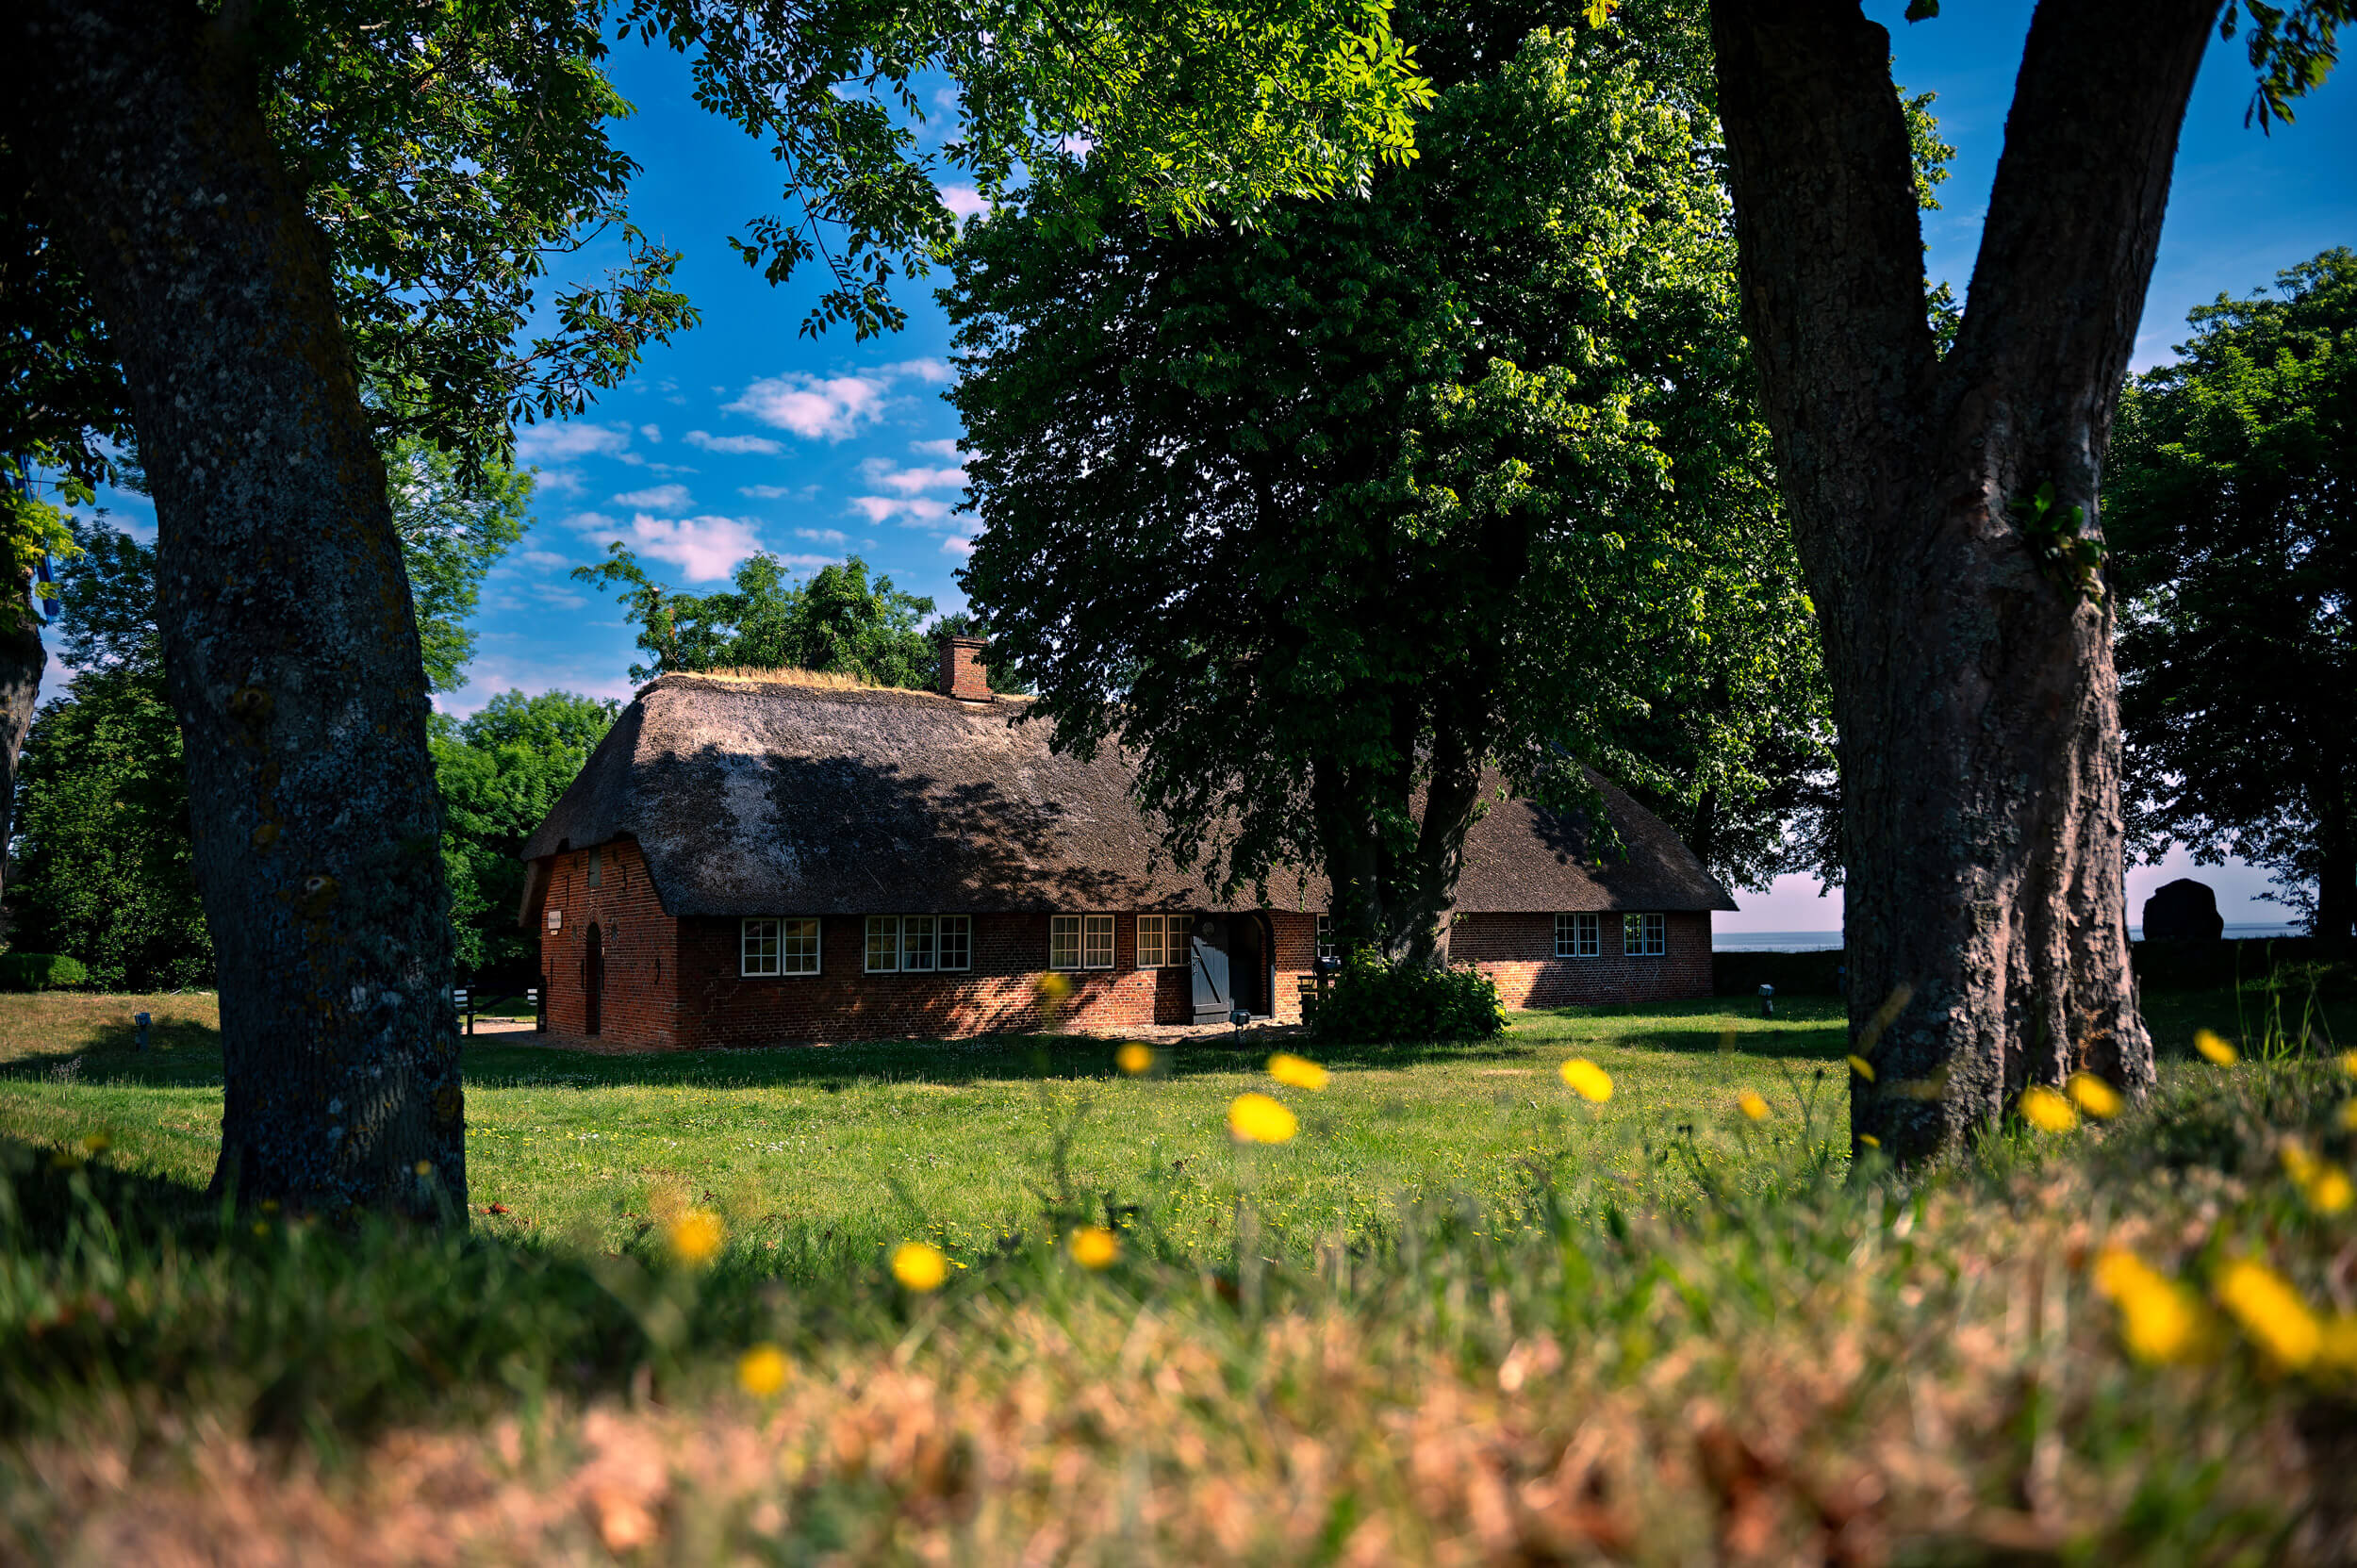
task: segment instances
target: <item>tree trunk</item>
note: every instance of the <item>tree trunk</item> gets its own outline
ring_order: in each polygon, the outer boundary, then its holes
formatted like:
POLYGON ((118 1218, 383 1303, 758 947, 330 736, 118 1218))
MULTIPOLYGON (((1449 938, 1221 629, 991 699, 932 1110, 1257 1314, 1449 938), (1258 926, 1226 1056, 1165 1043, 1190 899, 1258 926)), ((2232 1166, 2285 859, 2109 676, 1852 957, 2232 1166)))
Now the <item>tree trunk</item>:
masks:
POLYGON ((219 1183, 315 1211, 465 1212, 463 1103, 449 996, 452 958, 419 643, 385 484, 334 301, 328 250, 287 176, 262 114, 242 3, 209 18, 183 0, 24 0, 0 26, 25 69, 11 85, 4 134, 30 163, 124 357, 136 429, 157 510, 159 616, 170 693, 186 739, 197 877, 218 956, 226 1072, 219 1183))
POLYGON ((2357 837, 2347 821, 2326 822, 2319 832, 2318 886, 2312 931, 2315 935, 2338 944, 2350 943, 2357 921, 2357 837))
POLYGON ((2084 1067, 2137 1095, 2152 1082, 2151 1047, 2135 1011, 2128 970, 2117 692, 2095 517, 2102 461, 2159 236, 2179 125, 2215 9, 2212 0, 2044 0, 2033 21, 1960 338, 1943 360, 1927 323, 1907 133, 1888 72, 1889 37, 1851 4, 1717 0, 1713 23, 1747 315, 1787 501, 1821 621, 1840 736, 1853 1043, 1879 1070, 1853 1095, 1853 1130, 1905 1161, 1954 1146, 2030 1082, 2052 1084, 2084 1067))
MULTIPOLYGON (((6 892, 13 831, 14 786, 23 745, 32 719, 47 658, 37 618, 28 607, 33 576, 29 570, 20 573, 13 585, 12 614, 0 613, 0 895, 6 892)), ((6 933, 5 916, 0 914, 0 936, 6 933)))

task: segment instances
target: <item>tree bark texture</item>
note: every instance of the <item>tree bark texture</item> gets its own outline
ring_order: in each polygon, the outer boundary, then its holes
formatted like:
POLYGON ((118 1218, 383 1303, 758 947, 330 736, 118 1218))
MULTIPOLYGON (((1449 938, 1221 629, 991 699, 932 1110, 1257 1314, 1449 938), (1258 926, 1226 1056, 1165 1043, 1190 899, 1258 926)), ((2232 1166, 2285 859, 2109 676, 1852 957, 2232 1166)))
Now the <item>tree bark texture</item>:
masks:
POLYGON ((219 1183, 317 1212, 465 1213, 462 1091, 450 1001, 452 957, 420 646, 386 487, 334 298, 328 248, 285 173, 261 109, 239 3, 210 18, 185 0, 20 0, 0 28, 21 63, 1 124, 30 163, 122 354, 159 524, 159 612, 169 689, 186 738, 197 877, 219 959, 226 1086, 219 1183))
POLYGON ((2140 1095, 2154 1072, 2128 973, 2118 701, 2108 596, 2072 548, 2095 539, 2101 467, 2159 238, 2181 120, 2216 10, 2214 0, 2043 0, 2032 23, 1960 337, 1943 359, 1928 327, 1907 132, 1888 72, 1889 36, 1849 1, 1716 0, 1713 21, 1747 316, 1787 502, 1821 622, 1840 734, 1852 1035, 1878 1074, 1854 1085, 1852 1129, 1904 1161, 1954 1146, 2030 1083, 2055 1084, 2083 1068, 2140 1095))
POLYGON ((24 741, 29 729, 47 657, 35 613, 30 608, 31 572, 21 572, 10 586, 14 595, 8 611, 0 611, 0 893, 5 891, 9 867, 8 848, 12 842, 14 786, 24 741))

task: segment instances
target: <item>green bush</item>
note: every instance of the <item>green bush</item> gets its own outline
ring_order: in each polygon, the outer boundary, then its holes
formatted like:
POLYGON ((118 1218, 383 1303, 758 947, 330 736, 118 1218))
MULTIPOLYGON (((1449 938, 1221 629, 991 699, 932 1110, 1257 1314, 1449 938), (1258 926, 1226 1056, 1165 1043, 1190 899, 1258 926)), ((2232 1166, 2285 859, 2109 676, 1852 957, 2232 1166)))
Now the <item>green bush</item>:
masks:
POLYGON ((1347 959, 1329 994, 1318 1003, 1310 1021, 1312 1033, 1323 1040, 1359 1042, 1475 1039, 1503 1033, 1507 1015, 1492 980, 1470 964, 1437 969, 1391 965, 1364 949, 1347 959))
POLYGON ((0 989, 15 991, 33 991, 74 988, 89 985, 89 972, 81 962, 70 956, 44 953, 12 952, 0 956, 0 989))

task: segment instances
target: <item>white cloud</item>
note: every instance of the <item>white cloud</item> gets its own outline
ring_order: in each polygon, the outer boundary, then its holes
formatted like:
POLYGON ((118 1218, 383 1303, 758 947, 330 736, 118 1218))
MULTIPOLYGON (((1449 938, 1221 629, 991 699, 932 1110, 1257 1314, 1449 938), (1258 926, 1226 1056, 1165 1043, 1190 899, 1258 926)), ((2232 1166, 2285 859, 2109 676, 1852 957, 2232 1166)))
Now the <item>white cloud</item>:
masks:
POLYGON ((973 187, 967 186, 936 187, 937 194, 944 206, 960 218, 969 218, 990 210, 990 203, 973 187))
POLYGON ((535 585, 528 590, 547 605, 562 608, 581 608, 589 602, 585 595, 571 588, 552 585, 535 585))
POLYGON ((564 568, 571 564, 569 557, 551 552, 539 550, 530 550, 520 553, 517 559, 527 564, 552 569, 564 568))
POLYGON ((538 491, 564 493, 578 493, 584 487, 584 481, 578 470, 565 468, 536 470, 536 487, 538 491))
POLYGON ((868 481, 904 495, 915 495, 928 489, 963 487, 968 476, 962 467, 897 469, 885 460, 870 457, 862 463, 862 473, 868 481))
POLYGON ((793 531, 797 537, 839 549, 849 541, 841 531, 802 528, 798 528, 793 531))
POLYGON ((617 504, 632 508, 668 512, 681 512, 692 504, 692 497, 685 487, 676 484, 667 484, 616 495, 612 498, 617 504))
POLYGON ((776 454, 783 451, 780 442, 755 436, 732 436, 715 437, 701 430, 690 430, 684 438, 689 444, 705 450, 727 454, 776 454))
POLYGON ((929 357, 893 363, 882 367, 883 373, 891 377, 910 376, 933 385, 945 384, 954 378, 954 371, 947 362, 941 359, 929 357))
POLYGON ((567 421, 528 427, 517 433, 516 454, 519 463, 535 464, 565 460, 589 455, 623 456, 629 444, 631 433, 627 425, 608 426, 567 421))
POLYGON ((964 454, 959 441, 953 438, 912 441, 909 448, 917 454, 946 460, 961 460, 964 454))
POLYGON ((952 536, 943 540, 942 552, 964 558, 971 558, 975 548, 973 539, 961 536, 952 536))
POLYGON ((642 554, 677 565, 691 582, 726 579, 736 563, 763 549, 754 520, 711 516, 667 520, 641 513, 635 517, 630 531, 635 549, 642 554))
POLYGON ((917 497, 885 497, 873 495, 853 497, 850 504, 871 523, 880 524, 897 520, 909 526, 927 527, 948 525, 952 515, 952 503, 939 500, 917 497))
POLYGON ((611 534, 621 529, 623 525, 612 517, 593 510, 570 515, 563 520, 563 525, 585 534, 611 534))
POLYGON ((890 377, 850 375, 826 378, 791 373, 754 381, 736 402, 725 405, 727 411, 745 413, 775 428, 784 429, 806 438, 839 442, 881 418, 882 402, 890 384, 890 377))
POLYGON ((651 442, 658 443, 663 439, 659 426, 653 423, 645 423, 638 427, 639 433, 651 442))
POLYGON ((769 485, 756 485, 739 487, 739 493, 751 498, 772 500, 784 498, 794 492, 787 487, 769 485))

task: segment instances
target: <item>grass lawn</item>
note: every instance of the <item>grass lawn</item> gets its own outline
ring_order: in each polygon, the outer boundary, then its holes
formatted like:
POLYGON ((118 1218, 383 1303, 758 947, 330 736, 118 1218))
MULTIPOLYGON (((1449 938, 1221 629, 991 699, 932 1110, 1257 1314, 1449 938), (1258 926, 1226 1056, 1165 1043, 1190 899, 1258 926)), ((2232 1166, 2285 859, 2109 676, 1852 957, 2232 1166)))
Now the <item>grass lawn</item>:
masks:
MULTIPOLYGON (((556 1050, 478 1035, 466 1048, 470 1197, 478 1226, 604 1250, 625 1246, 684 1201, 718 1210, 737 1242, 785 1276, 806 1278, 872 1262, 879 1247, 911 1235, 934 1240, 965 1264, 1038 1214, 1059 1170, 1084 1202, 1144 1206, 1176 1253, 1227 1252, 1240 1191, 1272 1228, 1298 1238, 1379 1232, 1405 1208, 1460 1194, 1487 1205, 1549 1183, 1575 1209, 1656 1207, 1693 1197, 1688 1164, 1665 1156, 1682 1126, 1755 1190, 1769 1190, 1812 1164, 1847 1161, 1846 1065, 1838 1003, 1829 999, 1785 999, 1773 1019, 1727 999, 1640 1009, 1577 1008, 1519 1015, 1503 1040, 1480 1045, 1321 1051, 1334 1077, 1323 1094, 1276 1088, 1261 1070, 1270 1045, 1188 1044, 1160 1052, 1154 1074, 1131 1080, 1113 1068, 1113 1042, 1053 1037, 618 1056, 556 1050), (1237 1150, 1224 1131, 1227 1103, 1246 1089, 1273 1090, 1302 1114, 1302 1136, 1281 1148, 1237 1150), (1590 1057, 1613 1077, 1614 1098, 1594 1107, 1566 1090, 1555 1069, 1571 1055, 1590 1057), (1740 1091, 1757 1090, 1774 1114, 1755 1127, 1735 1113, 1740 1091)), ((56 1146, 105 1132, 124 1168, 201 1188, 218 1155, 221 1065, 211 998, 53 995, 0 997, 0 1135, 56 1146), (129 1018, 140 1010, 156 1018, 150 1052, 133 1051, 129 1018)), ((2151 1015, 2165 1060, 2186 1058, 2195 1027, 2239 1032, 2232 996, 2154 997, 2151 1015)))

